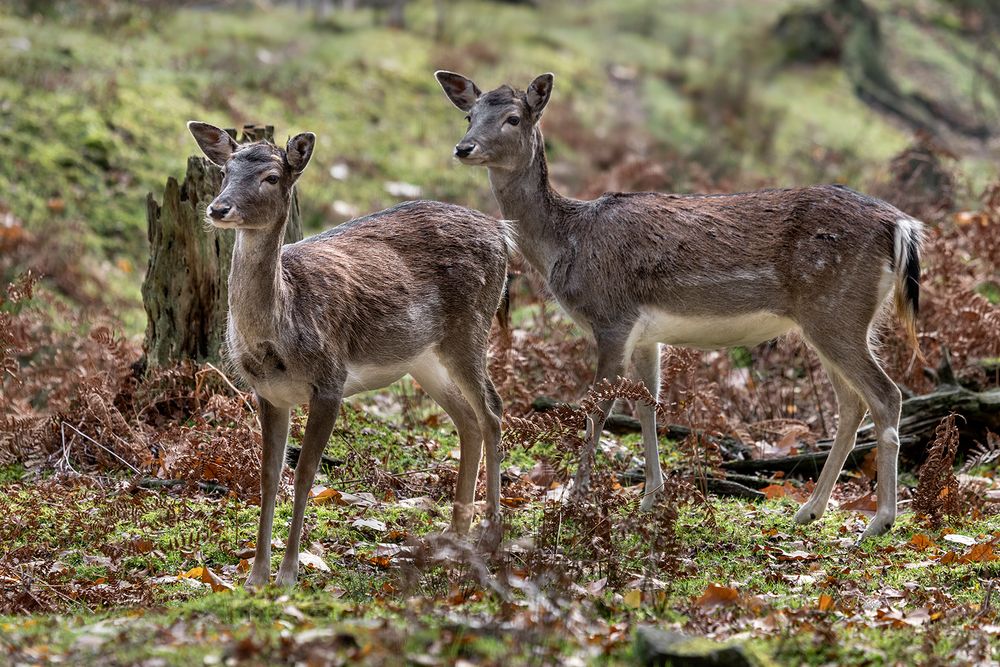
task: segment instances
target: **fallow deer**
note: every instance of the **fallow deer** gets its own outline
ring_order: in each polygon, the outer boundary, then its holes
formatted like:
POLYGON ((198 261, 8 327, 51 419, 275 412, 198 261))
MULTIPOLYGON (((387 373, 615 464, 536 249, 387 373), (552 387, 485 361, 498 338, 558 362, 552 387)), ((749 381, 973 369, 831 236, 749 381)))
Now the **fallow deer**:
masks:
POLYGON ((187 125, 207 158, 225 171, 221 191, 206 209, 207 222, 218 228, 235 230, 236 236, 229 279, 227 344, 230 363, 256 394, 263 437, 260 517, 254 564, 246 584, 251 590, 269 582, 272 523, 292 407, 308 403, 309 414, 294 482, 294 507, 286 550, 274 583, 291 587, 297 579, 299 547, 306 504, 319 461, 330 436, 343 398, 358 392, 381 388, 410 373, 455 422, 460 438, 460 460, 451 530, 467 534, 473 517, 475 488, 481 454, 486 443, 487 531, 499 529, 499 472, 498 449, 502 403, 486 371, 488 336, 505 284, 510 233, 506 223, 460 206, 415 200, 349 222, 294 244, 282 246, 293 187, 314 154, 315 134, 305 132, 291 138, 284 149, 265 141, 239 145, 224 130, 194 120, 187 125))
MULTIPOLYGON (((837 394, 839 423, 835 441, 813 493, 794 518, 801 524, 818 519, 824 512, 867 407, 877 430, 877 511, 861 538, 884 533, 895 520, 900 391, 884 372, 872 352, 873 322, 889 292, 894 289, 896 310, 914 344, 919 291, 921 223, 887 203, 836 185, 716 195, 609 193, 588 202, 560 196, 549 183, 544 143, 539 122, 553 87, 553 74, 538 75, 523 92, 506 84, 484 94, 470 78, 440 70, 435 76, 452 102, 467 114, 468 130, 453 152, 463 164, 485 166, 503 216, 514 223, 519 249, 570 317, 596 340, 598 359, 595 382, 621 375, 630 359, 636 376, 655 397, 660 387, 660 343, 705 349, 758 344, 797 328, 818 354, 837 394)), ((643 510, 651 509, 662 483, 654 409, 640 403, 636 407, 642 427, 646 464, 643 510)), ((589 419, 587 445, 576 476, 577 489, 587 488, 591 460, 610 402, 589 419)))

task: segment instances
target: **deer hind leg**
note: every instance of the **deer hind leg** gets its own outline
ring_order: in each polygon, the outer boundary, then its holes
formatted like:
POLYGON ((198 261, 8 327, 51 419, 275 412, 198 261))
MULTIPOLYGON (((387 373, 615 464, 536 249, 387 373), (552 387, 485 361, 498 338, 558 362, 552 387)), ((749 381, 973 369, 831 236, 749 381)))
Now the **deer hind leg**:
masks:
POLYGON ((838 408, 838 424, 834 442, 820 475, 815 488, 808 501, 803 504, 795 516, 796 523, 803 524, 819 519, 826 511, 832 491, 847 458, 854 447, 856 439, 856 433, 866 411, 865 404, 861 397, 842 377, 833 365, 823 358, 823 365, 836 393, 838 408))
MULTIPOLYGON (((500 467, 499 452, 501 433, 502 401, 486 371, 486 353, 485 343, 479 351, 471 352, 466 348, 454 356, 443 354, 439 359, 475 414, 485 451, 486 471, 486 523, 480 545, 491 551, 502 540, 502 525, 500 511, 500 467)), ((479 457, 475 456, 475 466, 477 470, 479 457)))
POLYGON ((277 492, 280 480, 288 431, 290 414, 289 409, 276 407, 258 394, 257 401, 262 430, 261 509, 258 528, 253 567, 245 585, 248 590, 263 588, 269 583, 270 571, 272 530, 277 492))
POLYGON ((435 359, 433 364, 413 370, 411 374, 432 399, 446 412, 456 426, 460 441, 460 458, 450 530, 460 535, 465 535, 469 531, 474 514, 475 491, 483 445, 483 439, 476 414, 444 367, 435 359))
MULTIPOLYGON (((641 425, 644 449, 645 465, 645 478, 644 493, 640 506, 640 511, 651 511, 663 487, 663 475, 659 459, 656 419, 656 407, 648 405, 643 401, 636 401, 635 409, 641 425)), ((660 364, 659 343, 638 347, 633 351, 632 360, 636 379, 643 382, 655 401, 658 400, 660 384, 660 364)))
MULTIPOLYGON (((611 399, 602 401, 596 406, 597 410, 587 417, 587 426, 580 461, 574 484, 574 494, 579 495, 585 494, 589 488, 593 459, 607 415, 615 402, 611 399)), ((597 336, 598 362, 593 386, 595 387, 603 380, 613 381, 624 372, 624 346, 615 339, 597 336)))
POLYGON ((821 355, 831 363, 837 372, 861 397, 867 405, 876 429, 877 437, 877 507, 876 514, 862 535, 861 540, 886 532, 894 522, 897 509, 897 464, 899 448, 898 428, 902 397, 898 388, 877 363, 870 349, 866 331, 864 336, 854 336, 850 338, 828 336, 824 339, 811 338, 821 355))

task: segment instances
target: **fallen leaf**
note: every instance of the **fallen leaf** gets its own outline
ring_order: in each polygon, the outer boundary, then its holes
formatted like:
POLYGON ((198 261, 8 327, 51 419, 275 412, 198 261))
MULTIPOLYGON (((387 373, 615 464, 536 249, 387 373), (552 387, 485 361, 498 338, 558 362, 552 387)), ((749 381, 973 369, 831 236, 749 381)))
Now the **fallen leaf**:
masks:
POLYGON ((139 554, 146 554, 152 552, 154 548, 153 542, 147 538, 138 537, 133 539, 131 543, 134 550, 139 554))
POLYGON ((372 506, 377 504, 376 498, 373 494, 366 492, 358 494, 354 494, 347 492, 340 492, 340 496, 336 500, 337 504, 348 506, 372 506))
POLYGON ((225 581, 215 573, 211 571, 209 567, 203 567, 200 579, 201 581, 210 585, 213 592, 218 592, 233 591, 233 585, 225 581))
POLYGON ((971 546, 976 544, 976 540, 971 537, 959 534, 947 534, 943 536, 944 540, 966 546, 971 546))
POLYGON ((316 504, 324 504, 332 502, 336 502, 341 498, 341 494, 339 491, 325 487, 319 486, 310 491, 310 500, 316 504))
POLYGON ((510 508, 514 508, 521 507, 525 505, 530 502, 530 499, 522 497, 502 497, 499 502, 506 507, 510 508))
POLYGON ((825 612, 833 609, 834 603, 832 596, 825 594, 821 594, 818 599, 817 606, 817 610, 825 612))
POLYGON ((299 554, 299 562, 306 567, 318 570, 324 572, 329 572, 331 571, 329 567, 321 557, 306 551, 299 554))
POLYGON ((771 484, 760 490, 768 500, 786 497, 787 493, 785 486, 771 484))
POLYGON ((539 460, 526 476, 527 481, 537 486, 548 488, 555 478, 556 472, 553 466, 545 460, 539 460))
POLYGON ((918 550, 926 550, 927 548, 935 546, 934 542, 925 534, 920 533, 915 535, 909 540, 908 544, 918 550))
POLYGON ((806 561, 817 560, 821 557, 816 554, 812 554, 802 550, 796 550, 786 551, 779 549, 772 551, 778 561, 806 561))
POLYGON ((694 603, 700 607, 707 609, 711 609, 723 605, 729 605, 738 603, 740 598, 739 591, 735 588, 721 586, 714 584, 709 584, 705 591, 694 603))
POLYGON ((877 509, 877 500, 874 493, 869 493, 844 503, 839 508, 843 510, 854 511, 873 516, 877 509))
POLYGON ((993 544, 988 543, 974 545, 969 551, 960 558, 960 562, 965 563, 992 562, 1000 559, 994 552, 993 544))
POLYGON ((382 521, 375 519, 363 519, 359 518, 352 522, 351 526, 359 529, 363 528, 378 532, 385 532, 387 528, 386 524, 382 521))
POLYGON ((603 591, 607 583, 607 577, 604 577, 595 581, 591 582, 585 587, 587 592, 592 595, 596 595, 603 591))
POLYGON ((623 601, 626 607, 633 609, 638 609, 642 603, 642 593, 641 589, 632 589, 623 596, 623 601))
POLYGON ((941 564, 950 564, 959 562, 960 558, 956 552, 952 551, 948 551, 937 560, 941 564))

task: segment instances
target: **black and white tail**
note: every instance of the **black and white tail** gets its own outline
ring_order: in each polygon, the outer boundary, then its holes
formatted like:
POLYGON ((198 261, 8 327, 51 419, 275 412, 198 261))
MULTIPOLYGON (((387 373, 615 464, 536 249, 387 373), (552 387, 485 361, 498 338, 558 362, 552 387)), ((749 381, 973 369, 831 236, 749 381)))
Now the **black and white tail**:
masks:
POLYGON ((894 238, 895 305, 897 314, 905 329, 910 343, 918 355, 922 358, 916 328, 916 320, 919 310, 920 276, 920 250, 923 234, 923 224, 914 218, 904 217, 897 221, 894 238))

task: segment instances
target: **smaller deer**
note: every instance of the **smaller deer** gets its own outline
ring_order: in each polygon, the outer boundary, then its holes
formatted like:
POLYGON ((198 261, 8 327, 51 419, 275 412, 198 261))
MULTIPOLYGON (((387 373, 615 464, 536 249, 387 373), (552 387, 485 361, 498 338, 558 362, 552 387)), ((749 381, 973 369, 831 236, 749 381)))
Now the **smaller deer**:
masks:
MULTIPOLYGON (((824 512, 867 406, 878 431, 877 511, 861 538, 884 533, 895 520, 900 391, 880 367, 871 350, 872 323, 890 291, 895 291, 896 310, 916 348, 915 320, 919 293, 921 224, 891 205, 840 186, 821 186, 719 195, 684 195, 652 193, 609 193, 588 202, 564 197, 550 186, 540 120, 553 88, 553 74, 538 75, 523 92, 506 84, 484 94, 470 78, 440 70, 435 75, 450 100, 467 115, 468 130, 453 152, 463 164, 485 166, 503 216, 514 223, 520 250, 567 313, 596 340, 598 360, 595 382, 620 376, 628 363, 655 398, 660 388, 660 343, 708 349, 760 343, 797 328, 817 352, 836 392, 840 422, 833 447, 812 495, 795 516, 800 524, 818 519, 824 512)), ((662 484, 654 410, 638 403, 646 460, 644 509, 650 509, 662 484)), ((587 488, 591 460, 611 401, 589 419, 587 445, 576 478, 578 490, 587 488)))
POLYGON ((293 187, 312 157, 316 135, 304 132, 291 138, 284 149, 264 141, 238 145, 224 130, 194 120, 187 125, 207 158, 225 171, 221 191, 206 209, 207 221, 218 228, 235 230, 236 237, 229 280, 228 353, 232 365, 256 393, 263 438, 260 518, 254 563, 246 585, 251 590, 269 583, 271 537, 276 495, 283 462, 291 407, 308 403, 309 414, 294 482, 294 507, 286 550, 274 583, 291 587, 297 579, 299 547, 306 504, 319 461, 333 429, 342 399, 358 392, 381 388, 409 373, 455 422, 460 438, 460 463, 450 530, 466 535, 471 525, 480 457, 486 443, 487 539, 499 539, 499 446, 502 403, 486 371, 488 337, 505 284, 510 237, 506 223, 466 208, 437 202, 412 201, 357 219, 294 244, 282 246, 293 187))

